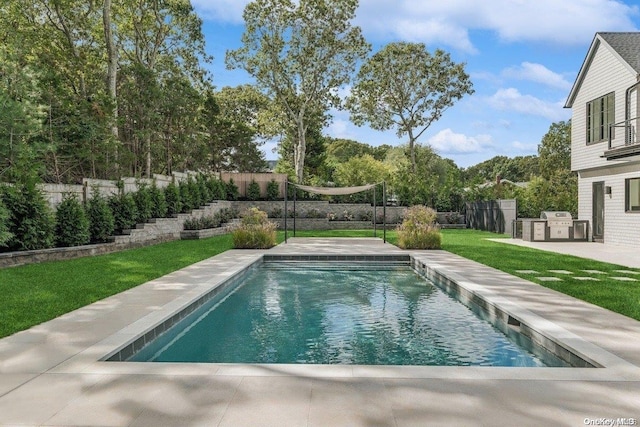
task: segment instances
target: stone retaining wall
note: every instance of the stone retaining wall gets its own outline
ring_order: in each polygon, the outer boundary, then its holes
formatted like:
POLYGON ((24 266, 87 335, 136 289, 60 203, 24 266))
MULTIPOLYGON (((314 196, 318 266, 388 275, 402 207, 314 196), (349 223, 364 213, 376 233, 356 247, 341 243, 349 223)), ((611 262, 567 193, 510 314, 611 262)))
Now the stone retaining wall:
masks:
POLYGON ((194 218, 199 218, 212 215, 224 208, 230 208, 230 203, 226 201, 218 201, 204 206, 189 213, 178 214, 176 218, 163 218, 153 219, 147 223, 137 225, 135 229, 129 230, 123 235, 115 236, 114 240, 116 244, 143 242, 160 238, 170 240, 180 239, 180 234, 184 229, 184 223, 187 219, 194 218))
POLYGON ((229 233, 234 230, 234 226, 227 224, 223 225, 223 226, 216 228, 196 230, 185 230, 180 233, 180 238, 184 240, 193 240, 202 239, 210 237, 217 236, 229 233))
POLYGON ((113 242, 62 248, 54 248, 39 250, 0 253, 0 268, 40 262, 53 261, 89 256, 93 256, 108 253, 180 239, 180 234, 184 228, 184 222, 190 218, 197 218, 208 215, 212 215, 224 208, 229 208, 230 204, 226 201, 219 201, 207 205, 188 214, 180 214, 174 218, 163 218, 153 219, 147 223, 137 225, 135 229, 124 231, 129 234, 114 236, 113 242))
MULTIPOLYGON (((344 215, 345 211, 352 216, 357 221, 363 215, 373 215, 373 206, 362 204, 332 203, 325 201, 296 201, 296 213, 299 218, 306 218, 311 211, 321 217, 312 219, 325 219, 330 212, 340 218, 344 215)), ((270 215, 271 219, 276 219, 271 215, 277 210, 281 215, 284 210, 284 201, 231 201, 231 206, 241 212, 251 207, 256 207, 261 210, 266 212, 270 215)), ((404 211, 406 207, 386 206, 386 218, 388 223, 395 223, 400 222, 404 211)), ((383 211, 382 206, 376 207, 376 216, 382 219, 383 211)), ((288 212, 293 212, 293 201, 289 200, 287 206, 288 212)))

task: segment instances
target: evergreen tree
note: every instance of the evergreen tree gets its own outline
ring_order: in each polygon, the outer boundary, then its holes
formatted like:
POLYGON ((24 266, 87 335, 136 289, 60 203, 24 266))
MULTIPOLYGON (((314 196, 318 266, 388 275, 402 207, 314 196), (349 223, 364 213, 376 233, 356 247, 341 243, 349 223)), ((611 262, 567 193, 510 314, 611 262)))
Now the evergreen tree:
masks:
POLYGON ((151 218, 164 218, 167 214, 168 207, 166 201, 165 194, 159 189, 154 181, 152 185, 149 190, 152 203, 152 209, 151 218))
POLYGON ((58 205, 56 213, 56 223, 55 234, 57 246, 67 247, 70 246, 78 246, 86 244, 90 241, 90 223, 86 213, 82 205, 78 200, 77 196, 72 194, 65 194, 61 203, 58 205))
POLYGON ((26 182, 18 183, 12 186, 4 186, 2 193, 2 199, 9 212, 9 232, 13 235, 9 243, 9 250, 29 250, 51 248, 54 244, 54 237, 55 219, 43 195, 37 188, 33 179, 26 182))
POLYGON ((257 201, 260 197, 260 187, 258 183, 254 180, 252 180, 247 189, 247 193, 246 195, 248 200, 253 201, 257 201))
POLYGON ((89 224, 90 240, 94 242, 105 242, 113 235, 115 226, 113 214, 106 199, 100 194, 98 188, 94 187, 92 191, 91 199, 87 202, 87 212, 89 220, 89 224))
POLYGON ((178 187, 172 181, 165 189, 164 193, 165 199, 167 206, 167 216, 172 216, 176 215, 182 211, 182 203, 180 195, 180 191, 178 187))
POLYGON ((4 205, 2 201, 2 197, 0 197, 0 247, 7 245, 9 240, 11 239, 12 235, 9 231, 9 212, 4 205))

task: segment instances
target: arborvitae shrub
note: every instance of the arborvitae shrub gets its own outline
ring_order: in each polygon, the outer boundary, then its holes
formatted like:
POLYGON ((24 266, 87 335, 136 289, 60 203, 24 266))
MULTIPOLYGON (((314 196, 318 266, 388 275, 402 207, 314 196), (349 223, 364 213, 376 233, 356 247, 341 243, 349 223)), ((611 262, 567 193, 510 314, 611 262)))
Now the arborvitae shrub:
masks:
POLYGON ((168 208, 166 200, 165 195, 161 189, 156 186, 155 180, 152 185, 149 189, 149 191, 152 203, 152 211, 151 218, 164 218, 167 214, 168 208))
POLYGON ((35 182, 27 182, 4 187, 2 191, 2 199, 9 212, 8 222, 9 226, 9 232, 13 235, 9 241, 8 246, 10 250, 29 250, 50 248, 54 246, 54 237, 55 219, 43 195, 36 187, 35 182))
POLYGON ((219 200, 226 200, 227 192, 226 194, 227 190, 226 185, 224 181, 217 179, 216 178, 217 195, 216 199, 219 200))
POLYGON ((90 239, 90 225, 88 217, 82 205, 75 194, 64 194, 62 202, 58 205, 56 213, 56 225, 55 232, 56 244, 61 247, 78 246, 89 243, 90 239))
POLYGON ((190 178, 188 181, 189 192, 190 192, 192 199, 192 209, 197 209, 204 205, 204 200, 199 184, 196 180, 190 178))
POLYGON ((112 196, 109 200, 109 204, 114 216, 114 226, 116 230, 120 230, 131 229, 135 227, 137 218, 138 217, 135 200, 133 198, 131 194, 125 194, 121 191, 119 195, 112 196))
POLYGON ((231 177, 229 181, 226 185, 226 200, 233 201, 237 200, 239 196, 239 191, 237 186, 231 177))
POLYGON ((180 182, 178 186, 180 196, 181 204, 182 202, 181 211, 183 214, 189 212, 195 208, 196 201, 194 199, 190 182, 190 178, 189 180, 180 182))
POLYGON ((218 179, 214 177, 210 177, 207 181, 207 186, 209 189, 210 199, 211 201, 218 200, 222 200, 226 199, 226 189, 223 182, 218 179))
POLYGON ((248 200, 255 201, 259 199, 261 194, 259 184, 254 180, 253 179, 247 188, 247 193, 246 195, 248 200))
POLYGON ((145 183, 140 183, 136 192, 132 196, 135 202, 136 206, 136 223, 144 223, 148 221, 153 215, 153 202, 149 188, 145 183))
POLYGON ((2 200, 2 196, 0 192, 0 248, 6 246, 11 238, 12 234, 9 230, 9 214, 10 214, 8 210, 5 206, 2 200))
POLYGON ((278 199, 280 195, 279 186, 278 182, 272 179, 267 185, 267 190, 266 188, 267 195, 267 199, 272 201, 278 199))
POLYGON ((172 182, 165 188, 164 195, 167 206, 167 216, 172 216, 176 215, 182 211, 182 205, 179 188, 176 184, 172 182))
POLYGON ((97 188, 92 189, 92 195, 87 204, 87 211, 89 222, 90 239, 94 242, 106 242, 114 233, 114 217, 108 202, 99 192, 97 188))
POLYGON ((196 184, 197 182, 198 189, 200 196, 200 206, 210 203, 213 199, 212 194, 207 184, 207 177, 203 174, 199 174, 196 179, 196 184))

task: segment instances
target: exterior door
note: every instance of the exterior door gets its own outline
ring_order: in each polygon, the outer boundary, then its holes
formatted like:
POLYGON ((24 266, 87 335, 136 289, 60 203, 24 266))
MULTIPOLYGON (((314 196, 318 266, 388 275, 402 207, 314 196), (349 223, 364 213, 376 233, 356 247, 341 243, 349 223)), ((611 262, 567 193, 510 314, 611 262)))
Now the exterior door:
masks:
POLYGON ((593 182, 593 202, 592 206, 593 210, 592 227, 592 234, 595 241, 604 241, 604 203, 605 189, 604 182, 593 182))

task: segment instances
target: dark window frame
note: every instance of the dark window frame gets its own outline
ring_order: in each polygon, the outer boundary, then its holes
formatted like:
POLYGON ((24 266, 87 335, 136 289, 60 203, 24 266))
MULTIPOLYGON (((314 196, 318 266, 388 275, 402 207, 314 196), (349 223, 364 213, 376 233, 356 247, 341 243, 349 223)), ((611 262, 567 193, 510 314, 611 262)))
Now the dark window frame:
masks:
POLYGON ((615 92, 611 92, 586 103, 586 144, 589 145, 607 141, 609 140, 609 132, 613 140, 615 132, 612 126, 615 122, 615 92))
POLYGON ((625 179, 625 212, 630 213, 640 213, 640 176, 635 178, 631 178, 625 179), (634 191, 638 191, 638 205, 631 206, 630 194, 631 192, 631 181, 637 182, 637 187, 634 191))

